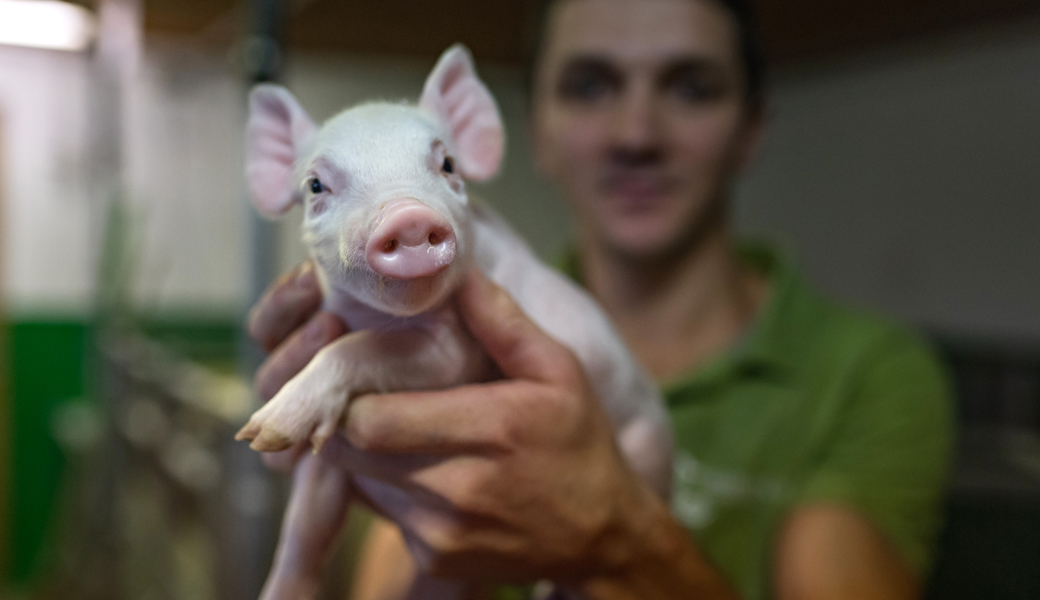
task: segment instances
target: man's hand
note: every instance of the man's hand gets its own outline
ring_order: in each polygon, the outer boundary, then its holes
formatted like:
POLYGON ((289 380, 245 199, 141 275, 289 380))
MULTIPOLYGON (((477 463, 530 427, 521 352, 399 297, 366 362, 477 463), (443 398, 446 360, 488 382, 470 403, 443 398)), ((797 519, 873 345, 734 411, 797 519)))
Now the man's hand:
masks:
MULTIPOLYGON (((319 350, 347 332, 346 326, 336 315, 320 310, 322 296, 313 264, 309 260, 282 276, 273 284, 250 312, 247 325, 250 336, 270 355, 257 371, 254 383, 261 400, 267 402, 316 355, 319 350)), ((263 458, 268 467, 284 472, 289 472, 306 446, 300 446, 278 453, 264 453, 263 458)))
POLYGON ((720 576, 706 564, 666 507, 626 464, 615 443, 614 432, 573 354, 536 327, 505 292, 474 272, 458 294, 461 316, 505 376, 501 381, 434 392, 412 392, 358 397, 348 409, 346 442, 330 440, 325 451, 330 459, 380 483, 359 485, 373 507, 397 523, 421 570, 439 576, 475 581, 529 581, 548 578, 598 597, 733 598, 720 576))
POLYGON ((538 330, 502 291, 476 275, 465 284, 459 299, 468 326, 486 348, 508 380, 441 391, 364 396, 354 400, 348 410, 346 437, 352 446, 340 445, 335 459, 355 471, 409 492, 408 502, 383 504, 373 497, 374 504, 401 526, 420 565, 437 574, 467 578, 484 576, 489 569, 506 578, 522 580, 548 576, 572 576, 589 571, 598 562, 609 563, 625 549, 610 547, 623 504, 642 502, 646 491, 624 464, 615 445, 610 424, 593 397, 579 365, 570 352, 538 330))

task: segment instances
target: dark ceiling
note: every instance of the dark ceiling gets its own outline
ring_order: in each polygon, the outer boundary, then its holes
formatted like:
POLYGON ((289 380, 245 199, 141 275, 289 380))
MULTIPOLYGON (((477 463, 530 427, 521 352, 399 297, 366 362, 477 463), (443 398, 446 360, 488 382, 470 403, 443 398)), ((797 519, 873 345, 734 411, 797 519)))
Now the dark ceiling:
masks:
MULTIPOLYGON (((533 0, 290 0, 285 38, 289 49, 432 57, 457 40, 465 42, 482 61, 522 63, 533 0)), ((891 43, 978 25, 1003 22, 1040 15, 1040 0, 758 0, 762 32, 770 59, 782 63, 846 54, 891 43)), ((249 0, 144 0, 147 30, 164 34, 190 36, 213 43, 228 43, 246 26, 249 0)))

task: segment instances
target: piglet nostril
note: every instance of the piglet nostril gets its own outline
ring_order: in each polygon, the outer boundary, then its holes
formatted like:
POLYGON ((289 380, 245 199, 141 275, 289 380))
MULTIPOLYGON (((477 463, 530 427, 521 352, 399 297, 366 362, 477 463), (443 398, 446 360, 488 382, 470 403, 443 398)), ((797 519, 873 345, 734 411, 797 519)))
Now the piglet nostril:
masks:
POLYGON ((395 239, 387 240, 383 246, 383 251, 387 253, 391 253, 395 251, 398 246, 398 241, 395 239))
POLYGON ((437 231, 433 231, 429 236, 428 241, 431 246, 436 246, 443 242, 446 236, 442 233, 437 231))

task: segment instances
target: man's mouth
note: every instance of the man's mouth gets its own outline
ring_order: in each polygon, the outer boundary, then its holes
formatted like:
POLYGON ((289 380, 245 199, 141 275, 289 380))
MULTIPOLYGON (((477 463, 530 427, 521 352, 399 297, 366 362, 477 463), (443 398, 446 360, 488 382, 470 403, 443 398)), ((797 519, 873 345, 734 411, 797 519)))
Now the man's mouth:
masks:
POLYGON ((637 210, 647 208, 669 194, 674 189, 674 183, 672 179, 656 173, 637 173, 629 172, 609 175, 605 178, 603 188, 608 196, 621 204, 622 208, 629 210, 637 210))

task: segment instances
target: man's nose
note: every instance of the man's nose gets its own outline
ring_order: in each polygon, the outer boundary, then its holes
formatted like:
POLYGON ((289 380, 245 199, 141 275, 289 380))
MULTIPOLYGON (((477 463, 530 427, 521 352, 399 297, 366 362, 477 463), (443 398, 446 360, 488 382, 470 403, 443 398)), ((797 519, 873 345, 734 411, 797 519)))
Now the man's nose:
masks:
POLYGON ((641 152, 658 148, 661 142, 661 136, 658 109, 650 90, 636 87, 621 97, 614 110, 612 127, 613 141, 616 149, 631 152, 641 152))

